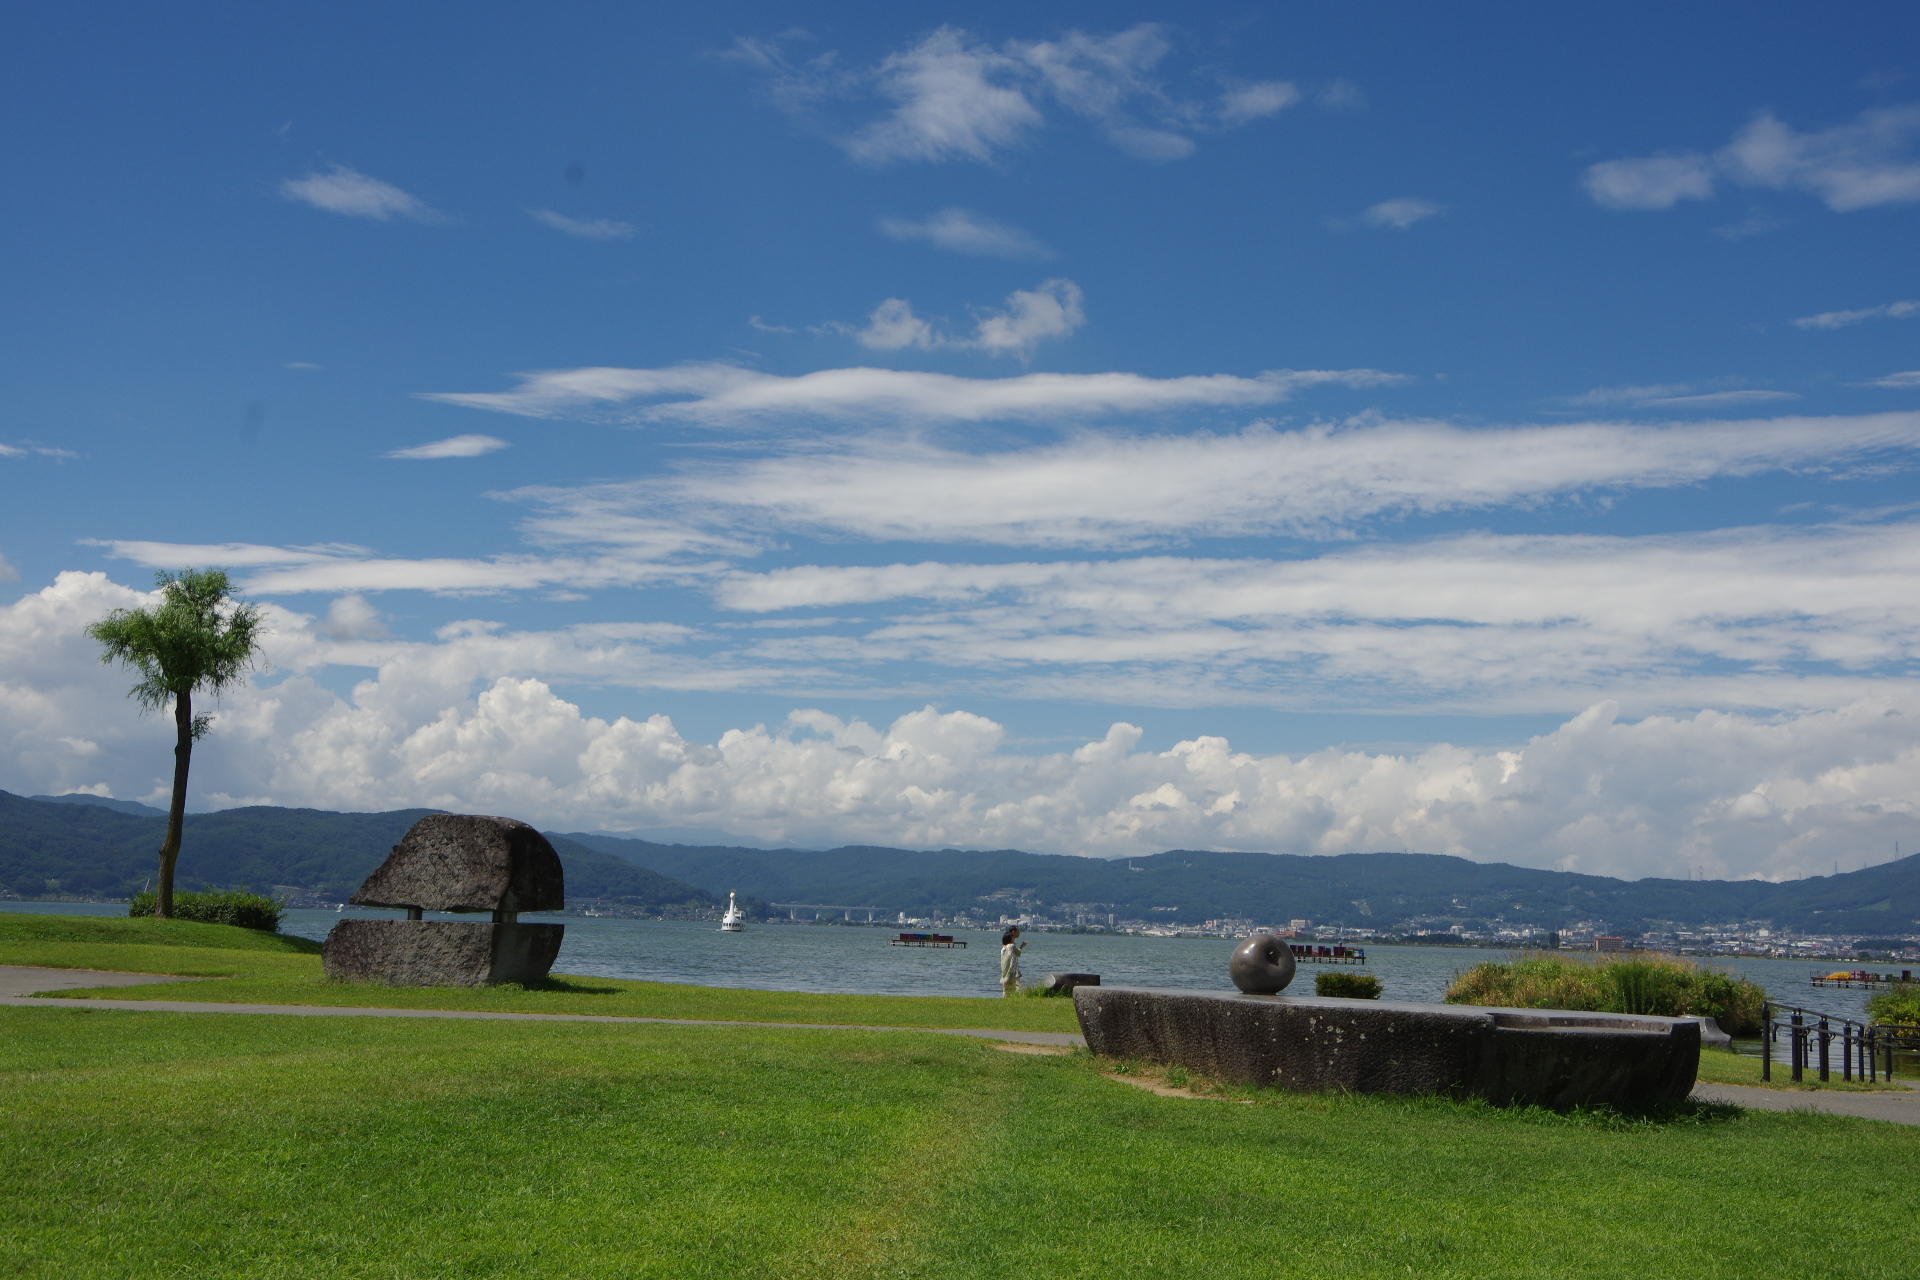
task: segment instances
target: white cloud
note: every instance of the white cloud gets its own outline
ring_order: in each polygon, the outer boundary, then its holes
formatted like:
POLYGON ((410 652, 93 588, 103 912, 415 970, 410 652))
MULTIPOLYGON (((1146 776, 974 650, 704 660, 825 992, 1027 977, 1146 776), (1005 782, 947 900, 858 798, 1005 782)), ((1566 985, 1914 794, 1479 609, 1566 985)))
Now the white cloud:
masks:
POLYGON ((905 299, 887 298, 870 314, 866 327, 854 333, 857 340, 869 349, 896 350, 908 348, 971 350, 1026 359, 1039 342, 1069 336, 1085 322, 1082 291, 1071 280, 1055 279, 1043 282, 1033 290, 1012 292, 1001 309, 976 312, 974 332, 967 336, 950 336, 944 329, 918 317, 905 299))
POLYGON ((1444 207, 1431 201, 1418 198, 1394 198, 1374 204, 1361 213, 1360 221, 1370 227, 1398 230, 1407 230, 1418 223, 1444 212, 1444 207))
POLYGON ((880 229, 892 239, 903 241, 921 241, 949 251, 973 255, 1012 258, 1051 258, 1054 252, 1027 232, 962 208, 949 207, 918 221, 895 217, 884 217, 879 220, 880 229))
POLYGON ((0 442, 0 457, 19 457, 38 456, 64 460, 77 458, 79 454, 67 449, 30 442, 23 442, 16 445, 0 442))
POLYGON ((1742 389, 1655 397, 1642 401, 1643 405, 1652 407, 1707 408, 1773 403, 1802 398, 1796 393, 1776 390, 1756 389, 1742 389))
POLYGON ((1749 188, 1796 190, 1815 195, 1832 211, 1848 212, 1891 204, 1920 202, 1920 163, 1912 153, 1920 132, 1920 104, 1863 111, 1854 121, 1821 131, 1799 132, 1767 111, 1758 114, 1721 150, 1606 161, 1588 167, 1581 182, 1595 201, 1612 209, 1665 210, 1684 200, 1711 198, 1718 179, 1749 188))
POLYGON ((775 522, 783 530, 824 530, 881 540, 1049 545, 1124 546, 1192 537, 1279 533, 1303 536, 1344 534, 1361 520, 1488 508, 1606 489, 1668 487, 1780 469, 1830 468, 1868 460, 1910 462, 1920 443, 1920 413, 1893 413, 1852 417, 1786 418, 1643 426, 1602 423, 1469 430, 1430 421, 1362 421, 1345 427, 1168 436, 1081 435, 1060 443, 987 453, 884 439, 864 439, 826 449, 717 465, 632 491, 630 501, 775 522))
POLYGON ((1645 158, 1607 161, 1591 165, 1581 179, 1590 198, 1608 208, 1636 210, 1665 210, 1684 200, 1705 200, 1713 194, 1714 174, 1706 157, 1665 155, 1645 158))
POLYGON ((488 435, 464 434, 416 446, 390 451, 381 456, 391 459, 425 460, 476 457, 509 447, 508 442, 488 435))
POLYGON ((315 628, 315 634, 324 639, 337 641, 378 640, 389 638, 390 633, 379 611, 362 596, 355 593, 336 597, 329 605, 326 616, 315 628))
POLYGON ((1796 318, 1793 323, 1801 329, 1832 330, 1881 319, 1903 319, 1920 316, 1920 300, 1909 299, 1860 309, 1835 311, 1796 318))
POLYGON ((879 92, 897 104, 889 115, 851 135, 843 145, 854 158, 877 164, 903 159, 933 161, 957 158, 986 161, 996 152, 1019 142, 1044 119, 1014 80, 1022 71, 1015 60, 971 41, 963 31, 943 26, 911 49, 887 56, 875 74, 879 92))
POLYGON ((325 367, 316 363, 304 361, 291 361, 283 363, 282 367, 289 370, 306 372, 323 371, 325 367))
POLYGON ((1143 23, 1103 36, 1070 29, 1053 39, 989 44, 954 26, 942 26, 909 47, 889 54, 870 72, 850 71, 830 52, 796 66, 778 41, 742 40, 730 55, 769 76, 776 103, 789 112, 810 115, 836 99, 857 97, 869 89, 892 105, 883 116, 842 135, 839 142, 851 157, 869 163, 964 160, 986 163, 1031 140, 1056 108, 1090 123, 1113 146, 1148 161, 1180 160, 1194 151, 1193 134, 1241 126, 1274 115, 1299 98, 1298 88, 1278 79, 1242 82, 1204 98, 1179 96, 1164 84, 1158 73, 1173 47, 1164 27, 1143 23))
POLYGON ((1862 385, 1880 388, 1901 390, 1910 389, 1920 389, 1920 370, 1893 373, 1870 381, 1862 385))
POLYGON ((576 238, 598 241, 631 239, 638 231, 632 223, 611 219, 579 219, 545 209, 529 209, 529 216, 546 226, 576 238))
POLYGON ((1223 123, 1237 125, 1274 115, 1299 101, 1301 96, 1298 87, 1286 81, 1259 81, 1237 86, 1222 94, 1219 105, 1219 112, 1223 123))
POLYGON ((0 555, 0 581, 12 581, 18 578, 18 572, 8 561, 4 555, 0 555))
POLYGON ((422 222, 441 221, 441 215, 416 197, 390 184, 340 165, 334 165, 330 170, 283 181, 279 188, 284 197, 324 211, 386 222, 397 217, 422 222))
MULTIPOLYGON (((564 668, 577 681, 659 669, 658 635, 516 634, 485 626, 454 628, 428 644, 328 639, 310 616, 274 609, 269 640, 276 673, 227 694, 195 759, 196 800, 212 804, 272 803, 367 811, 417 806, 512 814, 553 829, 709 826, 767 842, 822 846, 852 841, 919 847, 1011 847, 1120 856, 1187 846, 1324 853, 1401 847, 1616 876, 1671 875, 1678 866, 1703 866, 1715 877, 1810 875, 1908 834, 1920 812, 1911 783, 1920 765, 1920 695, 1892 685, 1836 706, 1765 717, 1709 712, 1631 719, 1605 700, 1530 740, 1485 749, 1439 744, 1404 753, 1332 748, 1300 756, 1238 752, 1224 737, 1196 736, 1161 750, 1143 749, 1143 730, 1124 721, 1068 751, 1016 751, 1001 724, 967 710, 923 708, 875 724, 800 705, 783 724, 739 726, 704 741, 687 737, 665 716, 598 718, 524 671, 564 668), (346 697, 325 690, 307 673, 344 663, 368 672, 346 697)), ((83 628, 109 610, 147 599, 96 574, 64 574, 51 586, 0 607, 0 760, 13 790, 163 799, 168 765, 166 724, 133 712, 120 674, 103 669, 83 628)))
POLYGON ((1404 381, 1404 376, 1375 370, 1274 370, 1250 378, 1223 374, 1157 378, 1128 373, 1078 374, 1036 373, 1004 378, 978 379, 923 372, 861 368, 823 370, 796 376, 775 375, 709 362, 659 369, 589 368, 522 374, 518 389, 492 393, 421 393, 421 399, 540 418, 592 416, 631 402, 682 398, 633 410, 624 420, 635 422, 681 421, 706 426, 737 426, 772 417, 864 419, 906 418, 928 423, 1009 420, 1051 421, 1104 413, 1157 413, 1202 407, 1239 408, 1281 403, 1303 388, 1328 384, 1355 387, 1382 386, 1404 381))

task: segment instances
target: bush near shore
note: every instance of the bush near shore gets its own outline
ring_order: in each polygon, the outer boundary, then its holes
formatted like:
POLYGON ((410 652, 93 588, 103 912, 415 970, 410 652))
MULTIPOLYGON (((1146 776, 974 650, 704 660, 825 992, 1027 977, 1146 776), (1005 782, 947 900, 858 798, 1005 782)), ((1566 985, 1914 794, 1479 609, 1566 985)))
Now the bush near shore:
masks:
POLYGON ((1446 1002, 1525 1008, 1552 1008, 1660 1016, 1710 1016, 1732 1036, 1752 1036, 1761 1033, 1766 992, 1758 984, 1675 957, 1638 956, 1601 962, 1555 955, 1537 955, 1509 963, 1489 962, 1478 965, 1457 977, 1446 992, 1446 1002))
MULTIPOLYGON (((222 892, 182 892, 174 894, 173 919, 203 923, 229 925, 277 933, 285 903, 258 894, 236 891, 222 892)), ((134 918, 153 917, 158 896, 152 891, 144 891, 131 898, 128 915, 134 918)))
POLYGON ((1875 1024, 1899 1026, 1920 1026, 1920 984, 1901 983, 1888 990, 1877 992, 1870 997, 1867 1006, 1868 1019, 1875 1024))

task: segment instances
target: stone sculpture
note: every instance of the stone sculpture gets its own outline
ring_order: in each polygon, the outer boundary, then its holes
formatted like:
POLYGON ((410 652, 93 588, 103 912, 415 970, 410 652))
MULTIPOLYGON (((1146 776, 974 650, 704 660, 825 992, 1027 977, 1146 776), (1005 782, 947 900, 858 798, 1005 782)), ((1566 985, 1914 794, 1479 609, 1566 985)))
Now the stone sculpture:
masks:
POLYGON ((1256 933, 1238 947, 1229 960, 1229 974, 1235 986, 1243 992, 1255 994, 1275 994, 1286 988, 1296 975, 1297 963, 1290 947, 1282 940, 1269 933, 1256 933))
POLYGON ((564 908, 564 872, 554 847, 533 827, 512 819, 492 816, 440 814, 420 819, 349 900, 355 905, 406 908, 407 920, 343 920, 330 932, 323 950, 323 966, 329 978, 403 985, 481 986, 506 982, 533 983, 545 980, 560 949, 564 925, 518 922, 518 912, 558 910, 564 908), (491 923, 423 920, 426 911, 491 912, 491 923))
POLYGON ((1687 1097, 1696 1078, 1702 1033, 1698 1020, 1559 1010, 1516 1009, 1281 995, 1296 966, 1286 943, 1269 935, 1256 935, 1234 951, 1228 970, 1239 992, 1083 986, 1074 990, 1075 1011, 1090 1050, 1099 1055, 1176 1065, 1230 1082, 1289 1089, 1448 1095, 1561 1108, 1583 1105, 1635 1105, 1687 1097))

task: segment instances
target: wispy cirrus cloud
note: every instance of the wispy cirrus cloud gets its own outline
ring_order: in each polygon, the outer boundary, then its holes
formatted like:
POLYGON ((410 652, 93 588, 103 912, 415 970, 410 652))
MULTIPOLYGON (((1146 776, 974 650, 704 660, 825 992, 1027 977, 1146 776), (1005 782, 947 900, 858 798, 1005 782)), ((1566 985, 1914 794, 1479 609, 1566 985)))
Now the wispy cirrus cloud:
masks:
POLYGON ((1371 228, 1404 231, 1445 211, 1445 207, 1433 201, 1410 196, 1382 201, 1370 206, 1358 215, 1358 223, 1371 228))
POLYGON ((1892 373, 1859 385, 1895 390, 1920 389, 1920 370, 1892 373))
POLYGON ((834 448, 735 462, 725 461, 629 490, 599 490, 601 499, 647 507, 662 501, 718 519, 882 541, 1116 548, 1258 534, 1343 538, 1362 522, 1535 503, 1590 492, 1665 488, 1772 471, 1823 470, 1867 463, 1913 467, 1920 458, 1920 412, 1848 417, 1784 418, 1641 426, 1615 423, 1468 429, 1437 422, 1362 420, 1344 427, 1280 431, 1260 426, 1236 433, 1145 436, 1086 433, 1058 443, 986 453, 866 436, 834 448))
POLYGON ((1089 374, 1032 373, 1002 378, 970 378, 926 372, 861 368, 834 369, 793 376, 769 374, 727 364, 701 363, 654 369, 599 367, 524 374, 512 391, 477 393, 419 393, 426 400, 531 417, 551 418, 604 415, 618 410, 635 423, 677 421, 708 426, 737 426, 777 416, 854 421, 907 418, 926 423, 1069 420, 1102 413, 1152 414, 1186 409, 1251 407, 1281 403, 1304 389, 1317 386, 1379 387, 1405 381, 1407 376, 1372 369, 1268 371, 1251 377, 1223 374, 1155 378, 1124 372, 1089 374))
POLYGON ((879 117, 838 133, 838 142, 851 158, 870 164, 964 160, 986 163, 1025 144, 1059 111, 1092 124, 1110 145, 1144 160, 1180 160, 1194 151, 1196 135, 1270 118, 1302 98, 1299 88, 1281 79, 1235 80, 1204 93, 1179 94, 1167 88, 1160 71, 1174 47, 1166 27, 1146 22, 1103 36, 1072 29, 1053 39, 990 44, 955 26, 942 26, 909 46, 890 53, 869 70, 850 69, 829 51, 796 62, 783 41, 751 38, 738 41, 731 55, 768 75, 776 104, 790 112, 809 115, 836 101, 874 96, 888 105, 879 117))
POLYGON ((1920 104, 1864 110, 1855 120, 1823 130, 1798 131, 1768 111, 1757 114, 1725 146, 1714 152, 1683 152, 1605 161, 1587 167, 1580 183, 1596 203, 1620 210, 1665 210, 1685 201, 1711 199, 1722 182, 1739 187, 1799 191, 1814 195, 1834 212, 1849 212, 1891 204, 1920 202, 1920 160, 1913 152, 1920 135, 1920 104))
POLYGON ((1831 311, 1797 318, 1792 322, 1801 329, 1827 330, 1843 328, 1878 320, 1912 318, 1920 315, 1920 300, 1904 299, 1885 304, 1852 310, 1831 311))
POLYGON ((1723 380, 1718 386, 1710 383, 1686 383, 1618 386, 1594 388, 1580 394, 1561 398, 1556 402, 1571 408, 1634 408, 1654 410, 1705 410, 1748 407, 1801 399, 1800 393, 1774 389, 1726 387, 1723 380))
POLYGON ((389 451, 381 456, 390 459, 415 460, 429 460, 477 457, 509 447, 509 443, 496 437, 478 434, 464 434, 420 445, 389 451))
POLYGON ((612 219, 581 219, 543 208, 527 210, 529 216, 541 224, 574 238, 595 241, 611 241, 629 239, 637 234, 637 229, 633 223, 612 219))
POLYGON ((326 212, 381 221, 390 221, 397 218, 426 223, 444 221, 443 215, 418 198, 394 185, 337 164, 324 171, 316 171, 299 178, 284 180, 278 189, 285 198, 326 212))
POLYGON ((1042 259, 1054 257, 1053 251, 1028 232, 963 208, 949 207, 920 220, 889 216, 881 218, 878 224, 883 233, 894 240, 923 242, 948 251, 972 255, 1010 258, 1042 259))

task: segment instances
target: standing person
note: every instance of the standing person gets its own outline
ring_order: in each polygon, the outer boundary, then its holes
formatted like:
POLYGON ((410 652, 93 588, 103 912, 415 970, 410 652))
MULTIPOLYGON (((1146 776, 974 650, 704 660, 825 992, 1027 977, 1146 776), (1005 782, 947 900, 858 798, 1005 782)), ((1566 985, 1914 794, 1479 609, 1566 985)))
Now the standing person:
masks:
POLYGON ((1004 996, 1011 997, 1018 994, 1022 975, 1019 965, 1019 957, 1028 944, 1018 940, 1022 930, 1017 926, 1011 926, 1003 933, 1000 954, 1000 975, 1004 996))

